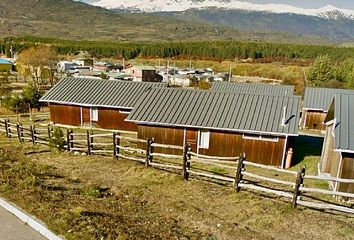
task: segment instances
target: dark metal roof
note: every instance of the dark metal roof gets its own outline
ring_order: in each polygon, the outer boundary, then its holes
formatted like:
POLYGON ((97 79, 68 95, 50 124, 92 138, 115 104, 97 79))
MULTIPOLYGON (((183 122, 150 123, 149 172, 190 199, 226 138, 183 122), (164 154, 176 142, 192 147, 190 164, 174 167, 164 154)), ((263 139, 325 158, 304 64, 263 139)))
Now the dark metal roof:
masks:
POLYGON ((43 102, 87 106, 100 106, 116 108, 123 108, 132 109, 135 104, 146 90, 153 87, 166 87, 166 84, 159 83, 137 82, 98 79, 82 78, 63 78, 39 100, 43 102))
POLYGON ((196 90, 176 89, 163 89, 153 88, 145 93, 126 120, 130 121, 150 124, 170 126, 193 127, 244 132, 254 132, 282 135, 297 135, 298 127, 301 98, 299 96, 271 95, 265 95, 196 90), (286 123, 285 128, 281 126, 283 111, 283 107, 287 107, 286 116, 286 123))
POLYGON ((330 105, 333 99, 335 94, 347 93, 348 94, 354 94, 354 90, 341 89, 323 88, 316 88, 308 87, 305 89, 304 104, 303 108, 306 109, 311 109, 315 110, 328 111, 330 105))
POLYGON ((326 118, 325 122, 328 122, 334 119, 335 148, 344 151, 354 151, 354 94, 347 94, 336 94, 330 108, 326 118))
POLYGON ((211 90, 216 91, 224 91, 233 92, 250 93, 265 94, 280 95, 293 95, 294 91, 294 86, 292 85, 281 85, 275 84, 253 83, 245 83, 225 82, 216 82, 212 84, 211 90))

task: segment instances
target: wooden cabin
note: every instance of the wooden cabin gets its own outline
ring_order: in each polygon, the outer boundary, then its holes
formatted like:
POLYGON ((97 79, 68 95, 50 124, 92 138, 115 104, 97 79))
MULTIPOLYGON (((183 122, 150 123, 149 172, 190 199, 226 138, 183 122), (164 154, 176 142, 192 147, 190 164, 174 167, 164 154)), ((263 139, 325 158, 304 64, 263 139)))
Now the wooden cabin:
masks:
POLYGON ((294 86, 292 85, 267 84, 263 83, 249 83, 229 82, 213 82, 210 90, 215 91, 237 92, 244 93, 269 94, 276 95, 293 95, 294 93, 294 86))
MULTIPOLYGON (((325 120, 326 132, 322 154, 319 166, 320 174, 329 175, 333 177, 349 179, 354 179, 354 113, 353 109, 354 103, 354 94, 347 94, 344 93, 340 94, 336 94, 331 104, 325 120)), ((333 184, 331 181, 332 188, 338 191, 354 193, 354 184, 344 183, 333 184)))
MULTIPOLYGON (((163 89, 154 88, 145 92, 141 100, 136 105, 126 121, 132 122, 138 125, 138 135, 139 139, 155 138, 158 143, 182 146, 187 143, 191 145, 192 151, 200 154, 214 156, 239 156, 240 153, 245 152, 248 160, 264 164, 284 167, 288 150, 292 147, 292 137, 297 136, 300 108, 300 96, 287 96, 238 93, 167 88, 163 89)), ((175 150, 167 150, 163 153, 181 154, 175 150)))
POLYGON ((48 104, 50 109, 50 115, 51 121, 55 124, 74 126, 87 126, 110 129, 129 131, 137 131, 137 124, 124 121, 133 108, 136 103, 144 92, 148 89, 154 87, 163 87, 167 86, 166 84, 156 83, 130 82, 124 81, 82 78, 63 78, 39 100, 48 104))
POLYGON ((328 110, 328 109, 335 94, 345 93, 352 94, 354 93, 353 90, 340 89, 322 88, 315 88, 307 87, 305 90, 304 103, 303 107, 301 123, 301 127, 305 129, 318 130, 325 130, 326 126, 324 123, 328 110))

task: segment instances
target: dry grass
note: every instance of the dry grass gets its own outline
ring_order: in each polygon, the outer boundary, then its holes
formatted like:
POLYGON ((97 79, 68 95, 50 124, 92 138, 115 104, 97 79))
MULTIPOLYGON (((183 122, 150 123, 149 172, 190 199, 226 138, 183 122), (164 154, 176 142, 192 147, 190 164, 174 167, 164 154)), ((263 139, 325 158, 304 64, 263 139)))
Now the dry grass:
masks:
POLYGON ((91 157, 76 156, 67 153, 55 154, 49 152, 25 155, 25 153, 33 150, 40 151, 41 148, 25 145, 17 146, 8 144, 9 140, 1 136, 0 194, 7 198, 46 222, 51 229, 70 239, 263 239, 352 239, 354 235, 353 225, 354 221, 353 217, 331 214, 304 208, 292 209, 290 204, 280 199, 245 191, 236 194, 231 188, 194 179, 185 182, 180 175, 149 168, 139 164, 123 160, 115 160, 109 157, 89 156, 91 157))

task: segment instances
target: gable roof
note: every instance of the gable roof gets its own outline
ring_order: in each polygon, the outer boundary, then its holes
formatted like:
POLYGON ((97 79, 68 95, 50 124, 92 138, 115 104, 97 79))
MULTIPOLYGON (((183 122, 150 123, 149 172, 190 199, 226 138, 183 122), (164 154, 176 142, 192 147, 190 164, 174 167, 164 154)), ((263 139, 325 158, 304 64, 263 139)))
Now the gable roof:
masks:
POLYGON ((143 93, 146 90, 153 87, 167 87, 167 85, 161 83, 139 82, 122 81, 84 78, 63 78, 40 99, 41 102, 86 106, 99 106, 104 107, 119 108, 132 109, 135 104, 143 93))
POLYGON ((154 88, 144 93, 142 97, 126 120, 141 123, 156 125, 203 128, 242 132, 260 133, 278 135, 297 135, 300 109, 299 110, 301 98, 297 96, 248 94, 210 91, 178 89, 162 89, 154 88), (285 127, 281 126, 283 110, 284 105, 288 108, 286 113, 287 123, 285 127))
POLYGON ((354 151, 354 113, 353 109, 354 103, 354 94, 347 94, 344 93, 340 94, 336 94, 332 102, 325 120, 325 124, 334 119, 335 150, 336 149, 344 152, 349 151, 354 151))
POLYGON ((306 109, 315 110, 328 111, 329 108, 335 94, 354 94, 354 90, 342 89, 324 88, 320 88, 306 87, 305 92, 304 100, 304 104, 303 108, 306 109))
POLYGON ((251 93, 262 94, 283 95, 293 95, 294 91, 294 86, 292 85, 279 85, 275 84, 253 83, 245 83, 225 82, 216 82, 212 84, 211 90, 216 91, 225 91, 232 92, 251 93))

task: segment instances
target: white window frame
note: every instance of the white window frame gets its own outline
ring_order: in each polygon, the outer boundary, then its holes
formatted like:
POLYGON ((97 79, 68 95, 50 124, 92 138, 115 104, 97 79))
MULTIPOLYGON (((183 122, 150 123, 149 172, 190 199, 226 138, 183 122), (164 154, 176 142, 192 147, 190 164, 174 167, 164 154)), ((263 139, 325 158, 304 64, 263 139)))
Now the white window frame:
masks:
POLYGON ((91 121, 98 121, 98 108, 96 107, 91 107, 90 110, 90 117, 91 121))
POLYGON ((119 109, 119 113, 126 114, 130 114, 131 112, 131 110, 129 110, 119 109))
POLYGON ((265 135, 253 134, 243 134, 243 139, 254 140, 262 141, 277 142, 279 141, 279 137, 265 135))
POLYGON ((198 147, 202 149, 209 149, 210 139, 210 132, 209 130, 205 130, 201 129, 199 130, 198 139, 198 147))

